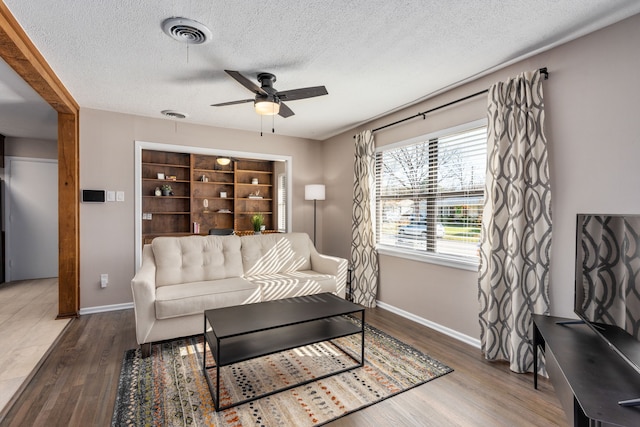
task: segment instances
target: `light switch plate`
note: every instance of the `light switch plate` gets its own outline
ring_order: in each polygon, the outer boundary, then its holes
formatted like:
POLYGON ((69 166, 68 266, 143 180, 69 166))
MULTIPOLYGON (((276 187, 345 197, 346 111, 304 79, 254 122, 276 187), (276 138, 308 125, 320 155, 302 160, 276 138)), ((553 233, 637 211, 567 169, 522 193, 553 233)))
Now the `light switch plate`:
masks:
POLYGON ((107 191, 107 195, 106 200, 108 202, 114 202, 116 198, 115 191, 109 191, 111 190, 107 191))
POLYGON ((125 195, 124 191, 117 191, 116 196, 116 201, 120 202, 124 202, 125 198, 125 195))

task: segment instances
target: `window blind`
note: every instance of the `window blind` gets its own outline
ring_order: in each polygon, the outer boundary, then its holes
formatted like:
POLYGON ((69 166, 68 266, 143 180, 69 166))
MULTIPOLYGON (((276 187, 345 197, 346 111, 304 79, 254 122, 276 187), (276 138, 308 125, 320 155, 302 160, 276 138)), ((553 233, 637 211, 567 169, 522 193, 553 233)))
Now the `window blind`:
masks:
POLYGON ((486 125, 418 142, 377 151, 376 159, 376 226, 377 240, 380 245, 393 246, 407 251, 425 252, 445 258, 471 260, 477 260, 481 218, 483 204, 486 161, 486 125))

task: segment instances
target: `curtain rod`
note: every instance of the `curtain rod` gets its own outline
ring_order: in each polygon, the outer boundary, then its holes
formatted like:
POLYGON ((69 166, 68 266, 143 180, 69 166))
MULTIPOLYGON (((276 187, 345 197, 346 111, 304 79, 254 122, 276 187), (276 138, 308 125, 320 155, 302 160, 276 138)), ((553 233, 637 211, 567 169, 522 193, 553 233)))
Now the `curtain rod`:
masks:
MULTIPOLYGON (((485 89, 485 90, 472 94, 448 103, 439 106, 423 112, 420 112, 412 116, 399 120, 377 128, 373 129, 371 133, 374 133, 381 130, 404 122, 418 117, 426 118, 425 115, 438 110, 483 94, 487 93, 489 89, 485 89)), ((540 73, 544 75, 544 80, 547 80, 549 75, 547 68, 544 67, 539 69, 540 73)), ((354 138, 356 137, 354 134, 354 138)))

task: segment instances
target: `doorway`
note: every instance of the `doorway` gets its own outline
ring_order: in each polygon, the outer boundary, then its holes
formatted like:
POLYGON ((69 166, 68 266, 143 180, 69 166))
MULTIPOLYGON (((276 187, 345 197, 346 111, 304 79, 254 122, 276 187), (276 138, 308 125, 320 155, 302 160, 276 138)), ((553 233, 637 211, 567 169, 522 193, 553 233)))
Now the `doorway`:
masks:
POLYGON ((80 306, 79 295, 79 124, 79 106, 58 78, 5 5, 0 1, 0 57, 4 60, 44 99, 58 112, 58 156, 59 161, 58 202, 59 222, 58 227, 60 244, 58 273, 59 285, 58 318, 76 317, 80 306))
POLYGON ((58 277, 58 272, 58 162, 54 160, 28 158, 6 157, 5 217, 6 237, 6 281, 58 277))

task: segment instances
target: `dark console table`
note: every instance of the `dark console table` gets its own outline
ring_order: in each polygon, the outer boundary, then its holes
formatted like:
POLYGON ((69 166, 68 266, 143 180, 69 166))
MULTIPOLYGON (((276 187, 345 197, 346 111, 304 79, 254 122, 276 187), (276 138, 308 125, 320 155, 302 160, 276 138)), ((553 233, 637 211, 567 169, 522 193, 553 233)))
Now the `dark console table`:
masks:
POLYGON ((570 319, 539 315, 533 315, 534 329, 534 385, 537 389, 537 365, 538 347, 545 353, 546 368, 557 395, 567 415, 570 425, 577 426, 640 426, 640 407, 623 407, 618 405, 618 401, 640 397, 640 377, 636 371, 628 365, 599 337, 586 324, 557 324, 557 322, 573 321, 570 319))

